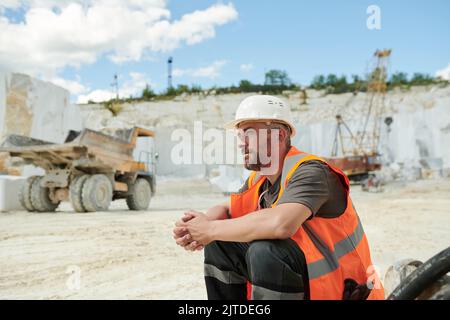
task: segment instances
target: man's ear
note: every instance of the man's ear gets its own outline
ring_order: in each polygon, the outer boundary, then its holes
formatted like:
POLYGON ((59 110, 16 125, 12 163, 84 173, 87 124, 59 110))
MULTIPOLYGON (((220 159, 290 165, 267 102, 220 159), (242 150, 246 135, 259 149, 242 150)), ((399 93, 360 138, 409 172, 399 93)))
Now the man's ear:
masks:
POLYGON ((280 143, 284 143, 284 142, 287 138, 287 134, 288 134, 287 130, 281 129, 279 129, 279 131, 280 143))

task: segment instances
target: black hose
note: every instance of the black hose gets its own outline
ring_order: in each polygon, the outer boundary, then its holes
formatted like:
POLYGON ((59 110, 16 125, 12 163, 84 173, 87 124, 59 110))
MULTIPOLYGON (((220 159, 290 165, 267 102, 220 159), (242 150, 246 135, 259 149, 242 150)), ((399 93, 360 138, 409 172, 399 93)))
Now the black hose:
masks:
POLYGON ((450 271, 450 246, 448 248, 442 251, 421 265, 396 287, 387 299, 390 300, 413 300, 432 284, 450 271))

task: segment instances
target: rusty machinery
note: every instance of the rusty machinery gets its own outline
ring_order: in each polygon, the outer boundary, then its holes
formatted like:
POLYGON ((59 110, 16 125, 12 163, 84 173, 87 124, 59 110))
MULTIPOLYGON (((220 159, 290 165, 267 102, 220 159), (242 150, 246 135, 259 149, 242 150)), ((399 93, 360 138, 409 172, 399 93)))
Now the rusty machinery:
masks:
MULTIPOLYGON (((326 160, 342 169, 348 175, 350 180, 358 182, 367 179, 370 173, 380 169, 381 165, 379 148, 381 124, 381 120, 382 116, 385 111, 385 96, 387 88, 387 72, 391 50, 386 48, 385 50, 377 50, 374 54, 375 64, 372 70, 368 75, 366 99, 362 111, 362 116, 355 123, 360 127, 353 131, 346 122, 341 114, 336 114, 336 129, 332 148, 331 157, 326 160)), ((385 119, 385 124, 389 127, 393 121, 391 117, 385 119)))

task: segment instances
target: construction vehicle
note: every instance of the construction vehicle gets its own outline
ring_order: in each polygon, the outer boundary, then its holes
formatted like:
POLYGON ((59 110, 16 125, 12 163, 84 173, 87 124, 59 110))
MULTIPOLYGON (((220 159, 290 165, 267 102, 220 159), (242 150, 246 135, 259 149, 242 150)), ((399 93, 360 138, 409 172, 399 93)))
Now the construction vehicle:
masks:
POLYGON ((131 129, 110 130, 112 134, 86 129, 80 132, 70 131, 64 143, 58 144, 19 135, 9 135, 2 144, 0 151, 9 154, 14 165, 22 165, 31 164, 45 170, 45 176, 32 176, 26 179, 19 194, 19 200, 23 207, 29 211, 40 212, 50 212, 55 211, 61 201, 70 201, 76 212, 108 211, 111 201, 118 199, 125 199, 130 210, 144 210, 148 208, 151 198, 155 192, 155 162, 157 154, 153 155, 147 148, 139 150, 138 145, 154 136, 154 132, 143 128, 135 127, 131 129))
MULTIPOLYGON (((345 120, 341 113, 344 110, 340 110, 336 115, 336 121, 337 121, 331 156, 327 158, 328 162, 338 167, 345 172, 352 182, 361 182, 365 188, 378 184, 375 172, 381 169, 381 159, 379 149, 380 133, 382 120, 382 116, 386 110, 385 105, 385 96, 387 88, 387 72, 391 50, 386 49, 384 50, 377 50, 374 54, 375 61, 374 66, 368 77, 366 99, 360 121, 356 121, 356 126, 361 126, 358 128, 354 127, 352 130, 345 120)), ((393 121, 391 117, 387 117, 384 122, 389 127, 393 121)))

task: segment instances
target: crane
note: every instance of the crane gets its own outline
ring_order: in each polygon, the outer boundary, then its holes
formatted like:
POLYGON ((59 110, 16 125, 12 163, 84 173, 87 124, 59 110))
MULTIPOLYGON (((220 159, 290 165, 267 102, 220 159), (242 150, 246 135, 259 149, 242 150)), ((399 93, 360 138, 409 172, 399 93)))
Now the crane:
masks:
MULTIPOLYGON (((385 49, 383 50, 377 50, 374 54, 374 65, 372 71, 368 74, 366 99, 362 108, 361 115, 353 129, 346 123, 344 116, 340 113, 336 114, 336 126, 331 155, 328 161, 340 168, 348 175, 350 180, 355 181, 361 181, 367 179, 371 172, 381 169, 381 165, 379 147, 382 117, 385 112, 385 98, 387 87, 387 72, 391 50, 385 49)), ((389 121, 385 120, 386 125, 390 126, 393 118, 389 118, 389 121)))

